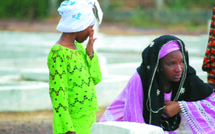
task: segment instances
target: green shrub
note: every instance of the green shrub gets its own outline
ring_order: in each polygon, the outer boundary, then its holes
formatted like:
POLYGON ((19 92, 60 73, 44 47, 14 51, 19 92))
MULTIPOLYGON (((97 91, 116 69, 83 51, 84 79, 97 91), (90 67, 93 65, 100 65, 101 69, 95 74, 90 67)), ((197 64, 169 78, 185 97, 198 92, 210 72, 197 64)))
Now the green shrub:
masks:
POLYGON ((199 9, 209 9, 213 8, 214 4, 214 0, 164 0, 165 6, 166 8, 173 9, 185 9, 189 10, 188 9, 192 10, 199 9))
POLYGON ((44 18, 48 16, 49 2, 49 0, 16 0, 14 3, 14 0, 5 0, 7 1, 1 0, 0 3, 0 18, 10 18, 27 19, 39 19, 44 18))

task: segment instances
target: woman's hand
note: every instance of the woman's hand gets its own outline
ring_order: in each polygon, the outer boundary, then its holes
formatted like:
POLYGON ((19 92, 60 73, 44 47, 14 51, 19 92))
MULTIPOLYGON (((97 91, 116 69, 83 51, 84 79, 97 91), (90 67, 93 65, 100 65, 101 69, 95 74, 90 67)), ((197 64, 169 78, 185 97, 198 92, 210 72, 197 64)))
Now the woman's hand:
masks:
MULTIPOLYGON (((88 55, 92 55, 94 51, 93 48, 94 43, 97 38, 93 38, 94 33, 94 29, 92 29, 94 28, 90 29, 89 36, 89 38, 86 49, 86 52, 88 55)), ((91 56, 90 58, 91 60, 93 56, 91 56)))
POLYGON ((171 117, 172 117, 178 113, 182 111, 181 110, 178 102, 172 101, 166 101, 165 104, 165 108, 164 106, 163 112, 166 116, 171 117))

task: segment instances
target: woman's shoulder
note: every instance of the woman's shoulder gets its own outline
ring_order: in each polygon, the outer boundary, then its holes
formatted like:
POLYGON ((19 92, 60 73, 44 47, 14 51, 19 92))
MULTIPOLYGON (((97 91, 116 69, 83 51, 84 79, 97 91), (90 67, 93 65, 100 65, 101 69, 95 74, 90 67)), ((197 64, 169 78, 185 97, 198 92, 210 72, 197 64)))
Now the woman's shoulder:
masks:
POLYGON ((139 74, 136 70, 135 72, 130 79, 137 81, 141 81, 141 79, 139 74))
POLYGON ((142 82, 139 74, 136 70, 129 80, 127 84, 127 85, 132 86, 137 85, 135 86, 141 85, 142 87, 142 82))

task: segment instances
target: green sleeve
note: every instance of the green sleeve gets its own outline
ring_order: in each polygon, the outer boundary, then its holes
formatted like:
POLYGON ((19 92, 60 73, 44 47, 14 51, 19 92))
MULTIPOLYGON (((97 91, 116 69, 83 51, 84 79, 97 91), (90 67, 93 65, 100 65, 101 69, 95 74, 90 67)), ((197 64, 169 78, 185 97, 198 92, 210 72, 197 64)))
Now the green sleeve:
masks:
POLYGON ((89 72, 92 79, 93 79, 94 85, 97 85, 102 79, 102 74, 100 68, 98 57, 96 53, 94 51, 94 55, 92 59, 91 60, 87 54, 86 53, 86 57, 88 64, 89 68, 89 72))
POLYGON ((68 91, 67 75, 67 71, 66 67, 65 60, 63 57, 63 54, 60 53, 60 51, 56 51, 50 56, 49 56, 48 60, 49 74, 50 72, 49 79, 49 92, 53 107, 54 116, 53 120, 53 124, 54 130, 58 133, 65 133, 69 131, 75 131, 73 125, 72 121, 70 116, 68 106, 69 108, 68 101, 68 96, 67 89, 68 91))

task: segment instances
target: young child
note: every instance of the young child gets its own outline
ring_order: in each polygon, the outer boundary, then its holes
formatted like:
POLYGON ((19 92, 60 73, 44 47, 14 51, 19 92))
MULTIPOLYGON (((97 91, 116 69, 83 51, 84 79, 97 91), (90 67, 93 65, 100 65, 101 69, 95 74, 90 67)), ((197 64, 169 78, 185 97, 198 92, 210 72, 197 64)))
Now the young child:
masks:
POLYGON ((50 76, 49 77, 49 92, 53 107, 53 134, 90 134, 92 124, 96 122, 96 118, 95 113, 99 110, 98 105, 97 98, 95 90, 95 85, 99 83, 102 78, 98 58, 96 53, 94 52, 93 45, 96 38, 93 38, 94 31, 93 27, 96 22, 96 19, 98 19, 100 24, 103 14, 100 8, 99 3, 95 0, 70 0, 66 1, 63 1, 58 9, 59 12, 62 17, 56 29, 63 33, 60 38, 54 46, 52 47, 48 56, 48 60, 47 64, 49 69, 50 76), (85 50, 81 43, 85 41, 89 37, 87 45, 85 50))

